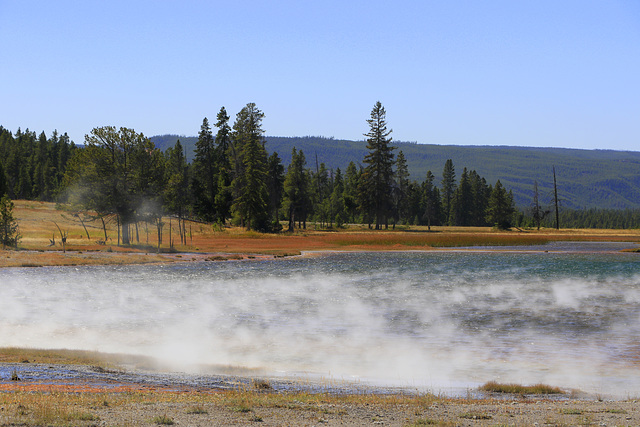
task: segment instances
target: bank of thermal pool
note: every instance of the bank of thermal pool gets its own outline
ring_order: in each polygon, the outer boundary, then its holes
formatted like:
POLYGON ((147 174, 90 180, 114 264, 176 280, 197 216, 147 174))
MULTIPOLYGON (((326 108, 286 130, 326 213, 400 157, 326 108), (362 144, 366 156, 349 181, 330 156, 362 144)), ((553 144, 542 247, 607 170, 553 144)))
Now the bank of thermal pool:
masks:
POLYGON ((493 250, 365 253, 336 253, 254 262, 200 262, 137 266, 22 268, 1 270, 0 346, 83 349, 155 356, 182 370, 197 364, 259 368, 261 373, 286 377, 319 378, 433 391, 462 390, 490 381, 551 384, 595 393, 637 395, 640 390, 640 376, 635 368, 640 338, 640 267, 638 255, 617 252, 627 244, 559 243, 537 248, 505 248, 493 250))

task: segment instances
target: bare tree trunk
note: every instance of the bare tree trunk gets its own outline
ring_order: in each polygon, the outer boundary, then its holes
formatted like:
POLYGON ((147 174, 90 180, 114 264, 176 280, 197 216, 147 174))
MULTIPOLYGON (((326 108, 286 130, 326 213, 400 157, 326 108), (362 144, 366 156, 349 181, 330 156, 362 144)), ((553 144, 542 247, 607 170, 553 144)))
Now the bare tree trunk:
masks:
POLYGON ((100 218, 102 222, 104 234, 104 238, 105 246, 108 238, 106 228, 106 224, 102 215, 100 218))
POLYGON ((171 216, 169 216, 169 246, 172 250, 173 247, 172 234, 172 225, 171 216))
POLYGON ((558 200, 557 187, 555 169, 555 165, 553 168, 554 188, 555 209, 556 223, 556 229, 558 230, 560 229, 559 225, 559 215, 558 200))
POLYGON ((81 218, 79 214, 74 214, 73 216, 77 218, 81 223, 84 229, 87 236, 88 240, 90 240, 90 236, 85 224, 84 220, 81 218))

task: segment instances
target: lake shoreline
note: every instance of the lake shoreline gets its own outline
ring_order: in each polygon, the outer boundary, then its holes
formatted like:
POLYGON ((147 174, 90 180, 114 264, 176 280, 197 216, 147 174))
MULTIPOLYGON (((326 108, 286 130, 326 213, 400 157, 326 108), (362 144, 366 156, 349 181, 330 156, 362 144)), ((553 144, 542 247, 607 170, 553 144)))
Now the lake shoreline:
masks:
POLYGON ((338 424, 343 425, 381 424, 394 426, 427 425, 531 425, 538 424, 573 425, 587 422, 602 425, 640 425, 640 408, 636 400, 605 400, 598 396, 585 397, 572 394, 555 397, 539 395, 482 395, 473 393, 460 397, 446 397, 427 394, 394 392, 377 393, 364 389, 341 393, 339 387, 333 390, 324 388, 321 381, 315 391, 308 381, 297 390, 282 380, 249 375, 243 377, 223 375, 198 376, 200 383, 179 373, 131 371, 118 366, 102 367, 98 365, 67 365, 25 362, 0 363, 0 424, 26 423, 36 414, 34 401, 41 397, 47 402, 38 404, 54 406, 67 425, 87 425, 64 418, 65 410, 86 413, 85 418, 109 424, 146 425, 154 418, 161 415, 182 425, 253 425, 257 420, 266 425, 338 424), (7 378, 11 371, 16 378, 7 378))
POLYGON ((637 244, 633 242, 579 241, 558 241, 550 241, 547 245, 534 245, 500 246, 483 245, 463 247, 425 247, 421 248, 399 247, 393 249, 364 246, 360 248, 337 249, 333 248, 306 250, 302 250, 282 255, 246 252, 179 252, 175 251, 169 252, 134 251, 120 250, 113 251, 99 250, 68 250, 64 252, 57 250, 0 250, 0 268, 17 267, 76 266, 91 265, 130 265, 157 264, 181 262, 195 262, 246 261, 257 260, 261 261, 301 255, 308 256, 332 253, 374 252, 455 252, 478 253, 490 252, 503 253, 530 253, 534 254, 551 253, 582 253, 586 254, 609 253, 638 253, 637 244), (620 246, 612 249, 600 248, 559 248, 553 246, 560 243, 576 246, 587 244, 602 245, 609 243, 620 246))

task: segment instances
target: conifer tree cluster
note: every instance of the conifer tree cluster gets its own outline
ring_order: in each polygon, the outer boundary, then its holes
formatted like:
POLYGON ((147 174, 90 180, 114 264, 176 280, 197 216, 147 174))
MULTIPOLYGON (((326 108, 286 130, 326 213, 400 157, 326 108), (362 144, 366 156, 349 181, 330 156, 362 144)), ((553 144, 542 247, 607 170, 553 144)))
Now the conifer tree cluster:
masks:
POLYGON ((0 126, 0 173, 0 196, 6 193, 11 199, 24 199, 50 201, 54 201, 63 189, 63 177, 68 163, 77 148, 65 132, 62 136, 56 131, 48 138, 43 131, 40 135, 28 130, 22 131, 18 129, 14 135, 9 131, 0 126))
POLYGON ((310 159, 293 146, 290 165, 283 165, 278 153, 267 153, 262 124, 265 115, 255 104, 249 103, 237 113, 233 122, 223 106, 217 114, 213 130, 208 118, 203 118, 193 160, 190 164, 180 140, 163 153, 145 136, 131 129, 110 127, 95 128, 85 139, 84 147, 77 148, 67 137, 56 132, 49 138, 43 133, 38 137, 32 132, 18 130, 15 136, 0 126, 0 192, 14 198, 67 201, 76 209, 91 209, 100 219, 115 218, 121 231, 120 240, 125 244, 141 238, 137 223, 153 224, 161 237, 166 215, 177 221, 181 242, 186 243, 185 219, 236 225, 258 231, 279 231, 283 222, 288 231, 306 227, 310 220, 318 227, 340 227, 349 223, 364 223, 376 229, 405 224, 510 227, 514 220, 513 196, 498 181, 493 187, 475 171, 464 168, 458 180, 452 159, 446 160, 441 179, 429 170, 423 181, 410 180, 406 157, 392 145, 391 130, 387 125, 385 108, 377 101, 366 121, 369 128, 365 134, 368 152, 364 158, 351 161, 345 170, 328 168, 317 156, 310 159))

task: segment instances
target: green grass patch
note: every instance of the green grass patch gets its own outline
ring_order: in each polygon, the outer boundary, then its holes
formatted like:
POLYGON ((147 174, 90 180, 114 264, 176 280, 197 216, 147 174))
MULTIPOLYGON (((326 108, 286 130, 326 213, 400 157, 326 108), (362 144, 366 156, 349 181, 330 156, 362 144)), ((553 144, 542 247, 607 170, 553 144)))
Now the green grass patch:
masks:
POLYGON ((519 394, 523 395, 526 394, 540 395, 561 394, 565 394, 565 392, 558 387, 555 387, 543 384, 538 384, 527 386, 516 384, 503 384, 492 381, 486 383, 480 387, 481 391, 496 393, 519 394))
POLYGON ((208 412, 201 406, 194 406, 186 410, 187 414, 207 414, 208 412))
POLYGON ((161 425, 174 425, 174 420, 170 417, 165 416, 167 415, 163 415, 161 416, 157 416, 151 419, 150 423, 161 425))

